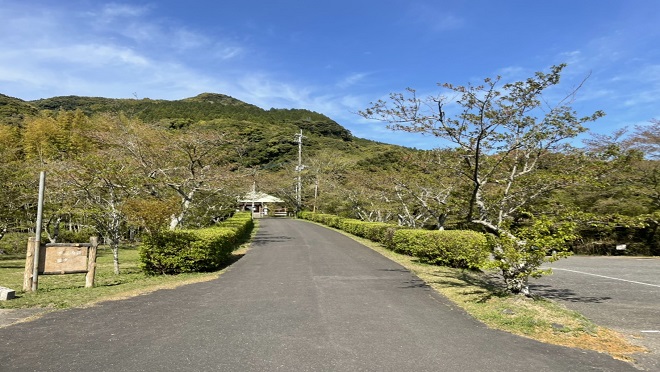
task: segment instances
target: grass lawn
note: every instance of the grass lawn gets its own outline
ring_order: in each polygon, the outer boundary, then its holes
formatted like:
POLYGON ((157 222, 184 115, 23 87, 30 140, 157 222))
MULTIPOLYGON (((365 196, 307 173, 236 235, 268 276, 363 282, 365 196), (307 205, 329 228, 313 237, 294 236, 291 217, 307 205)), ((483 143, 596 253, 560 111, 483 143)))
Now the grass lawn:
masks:
MULTIPOLYGON (((23 292, 22 288, 25 263, 25 256, 0 255, 0 286, 8 287, 16 291, 16 298, 8 301, 0 301, 0 309, 9 309, 43 307, 52 308, 67 308, 88 305, 101 301, 125 298, 165 288, 173 288, 181 285, 210 280, 216 278, 221 274, 223 270, 210 273, 191 273, 176 275, 147 276, 140 268, 137 246, 131 246, 122 247, 119 252, 120 270, 120 275, 114 275, 113 270, 113 261, 111 249, 100 246, 98 250, 97 265, 94 288, 85 288, 85 274, 53 275, 43 275, 39 276, 38 292, 23 292)), ((233 253, 232 263, 244 255, 247 250, 247 243, 233 253)))

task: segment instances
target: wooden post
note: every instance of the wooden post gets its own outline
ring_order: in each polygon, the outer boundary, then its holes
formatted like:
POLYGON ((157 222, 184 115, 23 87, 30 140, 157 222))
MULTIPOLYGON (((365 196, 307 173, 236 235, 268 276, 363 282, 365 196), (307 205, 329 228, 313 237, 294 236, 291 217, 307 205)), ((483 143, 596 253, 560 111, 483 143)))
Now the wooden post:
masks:
POLYGON ((35 237, 29 237, 28 239, 26 257, 26 261, 24 275, 23 291, 28 292, 32 291, 32 278, 34 270, 34 257, 36 244, 35 237))
POLYGON ((32 291, 35 292, 38 290, 38 276, 39 258, 41 242, 40 243, 41 237, 42 225, 43 209, 45 186, 45 171, 41 171, 40 174, 39 189, 37 211, 37 220, 35 238, 34 264, 33 268, 32 283, 32 291))
POLYGON ((96 269, 96 259, 98 243, 98 237, 91 237, 90 240, 91 246, 88 252, 88 265, 86 277, 86 282, 85 287, 90 288, 94 286, 95 273, 96 269))

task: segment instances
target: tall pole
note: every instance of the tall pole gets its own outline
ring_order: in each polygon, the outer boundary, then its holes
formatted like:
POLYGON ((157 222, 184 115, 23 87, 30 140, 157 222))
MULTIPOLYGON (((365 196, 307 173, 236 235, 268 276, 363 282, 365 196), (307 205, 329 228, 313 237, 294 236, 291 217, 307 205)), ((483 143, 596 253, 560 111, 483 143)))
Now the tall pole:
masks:
POLYGON ((298 211, 299 213, 302 203, 302 182, 301 173, 304 167, 302 164, 302 143, 303 133, 302 128, 299 134, 296 134, 298 145, 298 164, 296 170, 298 173, 297 179, 296 196, 296 215, 298 211))
POLYGON ((254 217, 255 204, 256 192, 256 181, 253 181, 252 196, 251 215, 252 220, 254 217))
POLYGON ((43 204, 44 199, 45 181, 45 171, 41 171, 40 174, 39 189, 38 204, 37 217, 35 239, 34 247, 35 247, 34 257, 34 261, 32 287, 33 292, 37 291, 38 287, 38 273, 40 250, 40 241, 42 226, 43 204))

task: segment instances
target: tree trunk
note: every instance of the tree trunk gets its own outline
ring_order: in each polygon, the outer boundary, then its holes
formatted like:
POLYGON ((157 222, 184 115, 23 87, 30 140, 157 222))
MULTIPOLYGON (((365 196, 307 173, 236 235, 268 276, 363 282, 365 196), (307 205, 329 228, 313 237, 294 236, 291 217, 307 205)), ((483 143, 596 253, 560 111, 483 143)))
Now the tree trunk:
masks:
POLYGON ((113 264, 114 272, 115 276, 120 274, 119 261, 119 257, 118 253, 119 245, 113 238, 111 241, 111 248, 113 255, 113 264))
POLYGON ((183 194, 182 190, 177 190, 180 195, 184 195, 182 198, 182 207, 181 212, 177 215, 172 215, 170 222, 170 230, 174 230, 180 225, 183 220, 186 213, 190 207, 192 200, 196 190, 192 190, 187 194, 183 194))
POLYGON ((510 272, 508 273, 503 273, 503 275, 507 288, 511 293, 523 295, 529 297, 530 295, 529 287, 528 282, 528 276, 520 277, 510 272), (507 278, 507 274, 511 274, 507 278))

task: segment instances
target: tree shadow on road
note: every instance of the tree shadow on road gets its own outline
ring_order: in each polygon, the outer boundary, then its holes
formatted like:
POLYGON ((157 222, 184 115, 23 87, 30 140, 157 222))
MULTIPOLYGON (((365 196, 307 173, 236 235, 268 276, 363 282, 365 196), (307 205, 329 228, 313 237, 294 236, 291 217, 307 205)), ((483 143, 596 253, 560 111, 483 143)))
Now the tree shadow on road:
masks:
POLYGON ((419 279, 412 279, 414 280, 405 281, 402 286, 398 287, 399 288, 405 289, 410 288, 420 288, 430 290, 431 288, 428 284, 423 281, 419 279))
POLYGON ((548 285, 533 284, 530 285, 530 289, 534 294, 544 298, 577 303, 603 303, 613 298, 605 296, 596 297, 580 295, 569 289, 558 289, 548 285))
POLYGON ((256 236, 252 241, 252 245, 255 246, 261 246, 266 245, 272 243, 279 243, 288 241, 293 239, 293 238, 286 236, 280 236, 268 234, 263 234, 265 235, 256 236))

